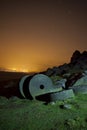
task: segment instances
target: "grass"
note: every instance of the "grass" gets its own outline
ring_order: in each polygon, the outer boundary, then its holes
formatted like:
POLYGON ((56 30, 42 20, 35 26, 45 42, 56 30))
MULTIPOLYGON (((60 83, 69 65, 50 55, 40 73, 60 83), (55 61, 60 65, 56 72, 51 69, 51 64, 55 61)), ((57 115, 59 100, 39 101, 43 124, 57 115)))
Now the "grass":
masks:
POLYGON ((80 94, 76 96, 75 99, 69 99, 65 101, 57 101, 53 106, 52 104, 44 105, 44 103, 39 101, 31 101, 26 99, 22 99, 16 98, 7 99, 3 97, 0 98, 0 130, 87 130, 87 94, 83 95, 80 94), (66 109, 59 107, 64 104, 69 104, 72 106, 71 109, 66 109))

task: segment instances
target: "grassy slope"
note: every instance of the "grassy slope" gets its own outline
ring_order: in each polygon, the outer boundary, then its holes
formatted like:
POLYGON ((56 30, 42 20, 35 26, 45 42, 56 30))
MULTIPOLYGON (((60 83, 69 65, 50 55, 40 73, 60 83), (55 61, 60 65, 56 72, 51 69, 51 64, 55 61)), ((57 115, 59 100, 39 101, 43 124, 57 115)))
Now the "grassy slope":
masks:
POLYGON ((64 101, 57 101, 55 105, 50 105, 52 104, 45 105, 41 102, 37 101, 32 101, 20 99, 10 99, 0 98, 0 130, 87 130, 87 96, 86 94, 84 95, 79 95, 74 98, 76 99, 64 101), (71 104, 72 108, 70 109, 64 109, 60 108, 60 105, 64 104, 65 103, 71 104))

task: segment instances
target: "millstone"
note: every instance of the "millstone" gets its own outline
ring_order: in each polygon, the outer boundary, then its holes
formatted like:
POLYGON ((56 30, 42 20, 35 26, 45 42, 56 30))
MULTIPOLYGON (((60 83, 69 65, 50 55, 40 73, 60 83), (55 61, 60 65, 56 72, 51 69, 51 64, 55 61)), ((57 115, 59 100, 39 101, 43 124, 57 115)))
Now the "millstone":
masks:
POLYGON ((43 74, 38 74, 36 75, 32 75, 34 76, 27 75, 21 78, 20 82, 19 83, 19 90, 23 98, 34 99, 35 99, 36 96, 39 96, 45 94, 52 93, 53 92, 57 92, 62 90, 62 86, 54 85, 51 79, 47 76, 43 74))
POLYGON ((24 92, 23 91, 23 87, 24 81, 25 81, 28 76, 29 78, 29 75, 25 75, 27 76, 22 77, 19 83, 19 88, 21 95, 25 98, 24 92))
POLYGON ((34 76, 33 77, 30 81, 29 86, 29 90, 33 98, 35 99, 36 96, 38 96, 49 93, 57 92, 62 90, 62 87, 58 87, 58 85, 54 85, 52 81, 48 76, 42 74, 38 74, 34 76))
POLYGON ((26 98, 33 99, 29 91, 29 83, 30 79, 34 76, 27 75, 25 76, 23 76, 20 81, 19 84, 19 90, 23 98, 26 98))
POLYGON ((72 89, 68 90, 65 90, 60 92, 52 93, 51 94, 51 101, 61 100, 65 100, 69 98, 73 98, 75 96, 72 89))

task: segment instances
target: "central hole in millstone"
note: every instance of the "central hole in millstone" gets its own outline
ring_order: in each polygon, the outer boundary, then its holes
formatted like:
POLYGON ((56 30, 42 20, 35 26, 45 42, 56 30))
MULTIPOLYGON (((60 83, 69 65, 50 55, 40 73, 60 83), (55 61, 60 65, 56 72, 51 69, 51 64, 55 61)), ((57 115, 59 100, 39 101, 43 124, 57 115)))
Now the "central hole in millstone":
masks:
POLYGON ((44 85, 40 85, 40 89, 44 89, 44 85))

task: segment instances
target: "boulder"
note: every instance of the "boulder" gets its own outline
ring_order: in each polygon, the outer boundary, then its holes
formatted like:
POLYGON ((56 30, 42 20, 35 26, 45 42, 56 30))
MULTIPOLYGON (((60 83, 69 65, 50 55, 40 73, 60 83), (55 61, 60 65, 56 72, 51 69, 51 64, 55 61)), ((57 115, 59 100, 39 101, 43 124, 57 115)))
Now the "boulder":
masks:
POLYGON ((48 76, 42 74, 38 74, 34 76, 33 77, 30 81, 29 84, 29 91, 31 94, 33 98, 34 100, 35 98, 35 97, 46 94, 60 91, 62 90, 62 87, 60 86, 54 85, 52 81, 48 76))
POLYGON ((75 64, 80 57, 81 55, 80 51, 76 50, 73 54, 71 58, 71 64, 75 64))
POLYGON ((82 53, 80 53, 77 49, 73 54, 71 58, 70 65, 73 67, 71 69, 74 71, 79 71, 87 69, 87 51, 85 51, 82 53))
POLYGON ((87 70, 86 70, 82 73, 84 77, 85 76, 87 75, 87 70))
POLYGON ((74 98, 75 94, 74 96, 74 93, 72 89, 68 90, 65 90, 60 92, 52 93, 51 94, 51 101, 61 100, 65 100, 70 98, 74 98))
POLYGON ((80 85, 78 86, 76 86, 72 87, 73 90, 75 94, 81 93, 82 94, 87 94, 87 84, 86 86, 80 85))
POLYGON ((73 85, 74 86, 87 86, 87 75, 85 76, 84 76, 77 80, 73 85))
POLYGON ((60 87, 65 88, 65 84, 67 80, 68 79, 63 79, 56 81, 55 85, 56 84, 58 86, 62 86, 60 87))
POLYGON ((68 87, 73 86, 73 83, 74 85, 76 81, 77 81, 83 76, 82 73, 75 73, 71 74, 67 79, 66 86, 66 88, 70 88, 68 87))

